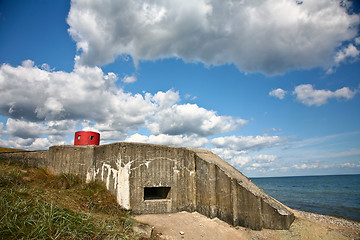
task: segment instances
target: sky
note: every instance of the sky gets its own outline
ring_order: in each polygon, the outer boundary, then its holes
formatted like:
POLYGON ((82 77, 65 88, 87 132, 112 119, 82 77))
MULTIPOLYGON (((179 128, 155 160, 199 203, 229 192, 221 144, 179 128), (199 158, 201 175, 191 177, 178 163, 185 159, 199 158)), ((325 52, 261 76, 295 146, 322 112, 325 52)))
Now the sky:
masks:
POLYGON ((191 1, 111 0, 102 1, 90 0, 57 1, 45 0, 0 0, 0 146, 34 150, 48 149, 52 145, 72 145, 75 132, 81 130, 99 131, 101 135, 101 144, 121 141, 151 143, 209 149, 249 177, 263 177, 342 174, 360 174, 360 7, 358 1, 316 0, 198 0, 191 1))

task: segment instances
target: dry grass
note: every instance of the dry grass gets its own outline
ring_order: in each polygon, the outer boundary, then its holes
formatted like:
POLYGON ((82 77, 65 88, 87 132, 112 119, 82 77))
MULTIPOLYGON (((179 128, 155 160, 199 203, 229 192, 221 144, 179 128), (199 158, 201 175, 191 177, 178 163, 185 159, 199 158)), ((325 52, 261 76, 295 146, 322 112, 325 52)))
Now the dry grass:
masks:
POLYGON ((86 184, 77 177, 72 175, 53 176, 43 169, 26 168, 13 164, 5 163, 0 161, 0 233, 1 239, 140 239, 132 230, 133 218, 117 204, 116 200, 106 189, 102 184, 95 182, 86 184))
POLYGON ((3 152, 14 152, 25 151, 27 150, 18 149, 10 148, 0 147, 0 153, 3 152))

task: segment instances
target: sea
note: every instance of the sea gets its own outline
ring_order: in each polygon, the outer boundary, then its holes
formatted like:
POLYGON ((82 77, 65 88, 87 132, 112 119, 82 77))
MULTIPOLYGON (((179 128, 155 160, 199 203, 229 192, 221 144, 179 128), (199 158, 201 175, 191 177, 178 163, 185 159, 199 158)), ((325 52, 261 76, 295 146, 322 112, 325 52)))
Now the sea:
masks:
POLYGON ((353 220, 360 221, 360 174, 355 175, 339 175, 317 176, 276 177, 256 178, 251 178, 251 181, 264 190, 269 195, 291 208, 299 210, 349 219, 353 220))

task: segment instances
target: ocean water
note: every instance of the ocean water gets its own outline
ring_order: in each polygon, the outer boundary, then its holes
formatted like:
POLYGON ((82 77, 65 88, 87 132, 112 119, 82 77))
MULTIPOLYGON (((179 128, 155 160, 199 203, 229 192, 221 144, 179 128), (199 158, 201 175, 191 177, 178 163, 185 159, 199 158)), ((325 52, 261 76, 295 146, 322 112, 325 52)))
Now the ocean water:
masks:
POLYGON ((360 221, 360 174, 358 175, 340 175, 318 176, 284 177, 258 178, 250 178, 254 183, 265 191, 269 195, 291 208, 299 210, 322 214, 334 216, 360 221))

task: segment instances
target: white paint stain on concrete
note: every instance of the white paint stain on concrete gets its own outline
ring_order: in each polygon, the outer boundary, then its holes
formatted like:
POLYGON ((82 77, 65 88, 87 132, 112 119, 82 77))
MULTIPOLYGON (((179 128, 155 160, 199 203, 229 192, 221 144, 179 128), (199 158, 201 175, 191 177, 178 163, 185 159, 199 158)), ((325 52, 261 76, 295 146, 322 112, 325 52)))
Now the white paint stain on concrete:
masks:
POLYGON ((151 161, 146 161, 146 163, 145 163, 147 170, 151 161))
POLYGON ((107 173, 106 180, 106 187, 109 191, 110 187, 110 179, 112 170, 111 165, 107 164, 108 163, 103 163, 101 173, 101 178, 103 182, 104 180, 104 174, 107 173))
POLYGON ((90 183, 91 181, 95 181, 96 177, 99 172, 100 169, 90 168, 92 169, 88 170, 86 177, 86 183, 90 183))
MULTIPOLYGON (((177 163, 174 159, 164 158, 160 158, 148 159, 144 162, 136 167, 131 168, 133 161, 131 161, 125 164, 121 156, 116 162, 116 167, 114 168, 108 163, 103 163, 101 169, 101 180, 106 183, 106 187, 109 191, 111 187, 116 193, 117 200, 120 205, 126 209, 130 209, 130 175, 131 171, 141 167, 145 165, 147 169, 152 162, 152 161, 159 160, 167 160, 172 161, 176 164, 173 170, 175 174, 180 174, 180 169, 177 169, 177 163), (110 186, 111 180, 113 178, 113 186, 110 186)), ((189 172, 191 176, 195 175, 195 171, 189 169, 185 167, 181 166, 181 168, 189 172)), ((94 178, 98 174, 100 169, 97 169, 97 173, 94 173, 94 178)), ((161 182, 156 186, 163 186, 161 182)))
POLYGON ((105 183, 108 190, 110 189, 110 183, 112 177, 114 185, 112 186, 116 193, 117 200, 120 205, 126 209, 130 209, 130 183, 129 181, 132 161, 126 164, 123 163, 121 158, 116 162, 117 168, 112 168, 110 164, 104 163, 101 168, 101 180, 105 183))
POLYGON ((92 179, 92 175, 91 172, 88 171, 86 175, 86 183, 90 183, 92 179))
POLYGON ((117 194, 117 200, 120 205, 126 209, 130 209, 130 183, 129 179, 130 179, 131 166, 132 162, 127 162, 129 163, 123 165, 121 157, 117 162, 118 172, 117 177, 118 181, 117 194))

